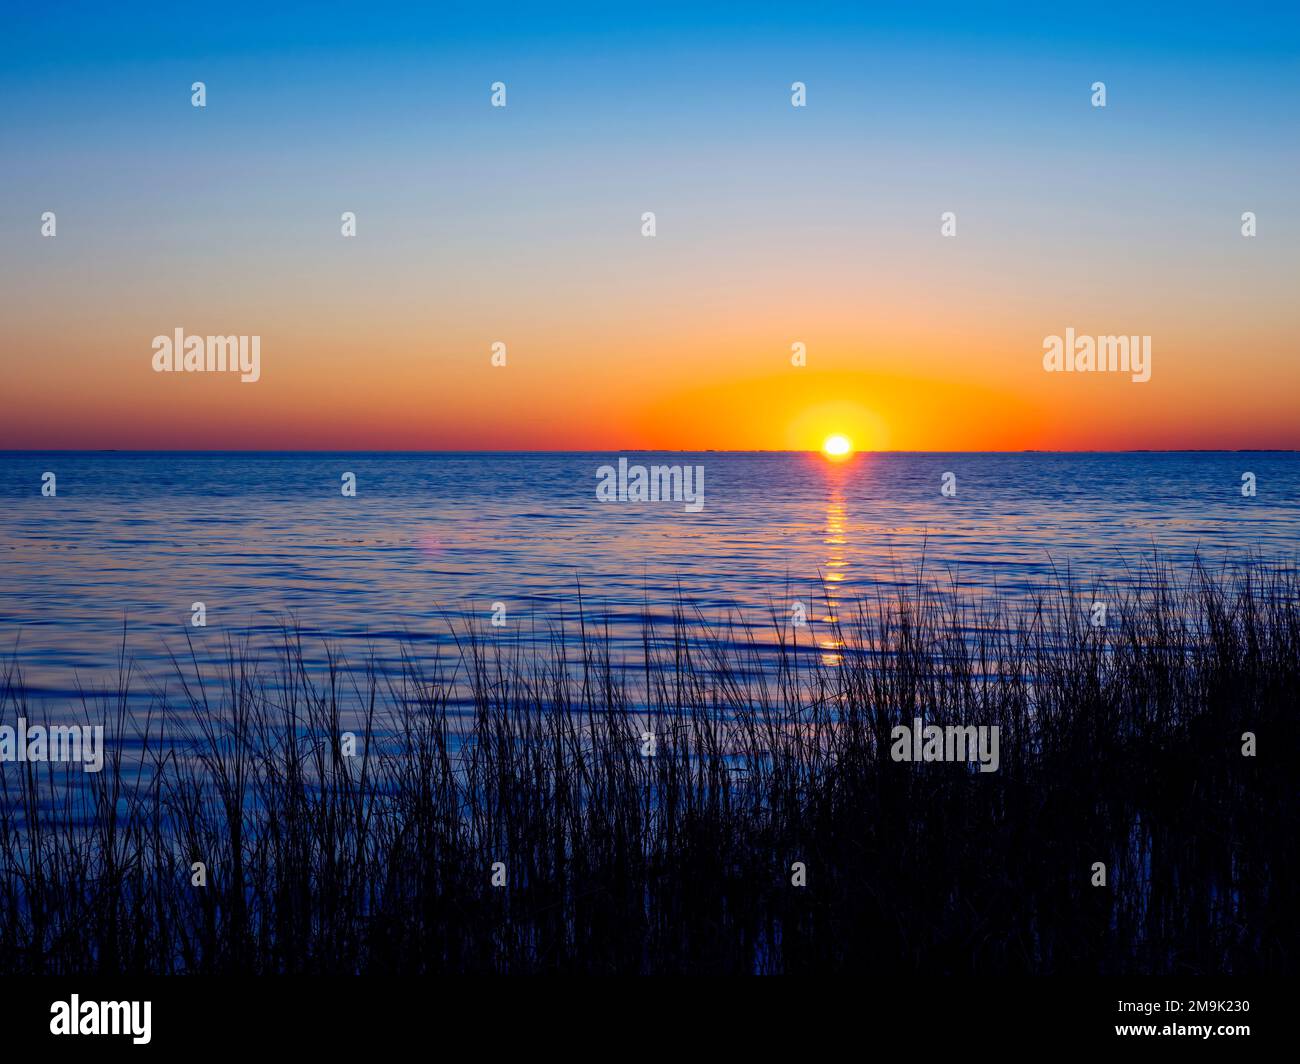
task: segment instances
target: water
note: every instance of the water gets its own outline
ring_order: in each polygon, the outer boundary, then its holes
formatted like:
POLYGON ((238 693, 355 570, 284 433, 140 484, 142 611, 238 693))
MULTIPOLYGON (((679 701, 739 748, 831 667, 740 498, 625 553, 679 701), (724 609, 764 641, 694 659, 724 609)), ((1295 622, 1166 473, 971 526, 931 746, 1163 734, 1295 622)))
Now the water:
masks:
POLYGON ((440 454, 0 452, 0 637, 36 697, 57 702, 112 682, 124 633, 138 674, 169 676, 168 650, 183 651, 187 631, 201 655, 221 656, 229 635, 276 632, 287 617, 357 660, 374 651, 384 668, 396 668, 398 639, 407 639, 429 654, 450 653, 449 623, 472 623, 488 638, 546 639, 563 619, 572 638, 579 591, 588 613, 607 618, 616 644, 634 655, 646 619, 665 619, 682 599, 712 622, 728 617, 766 639, 773 607, 784 617, 799 600, 815 622, 875 588, 912 579, 922 556, 929 574, 1014 595, 1041 585, 1068 564, 1079 577, 1117 577, 1156 548, 1175 564, 1199 552, 1210 563, 1255 555, 1293 560, 1300 540, 1300 456, 1293 452, 1069 454, 865 454, 838 466, 817 455, 770 453, 629 454, 630 462, 703 466, 705 509, 685 514, 682 503, 599 503, 596 468, 618 458, 608 453, 440 454), (57 497, 39 494, 44 472, 57 474, 57 497), (339 492, 345 471, 357 474, 356 498, 339 492), (196 601, 206 604, 207 628, 189 624, 196 601), (1242 497, 1244 472, 1257 475, 1258 496, 1242 497), (494 602, 505 605, 506 629, 491 627, 494 602), (941 495, 941 477, 956 473, 957 496, 941 495))

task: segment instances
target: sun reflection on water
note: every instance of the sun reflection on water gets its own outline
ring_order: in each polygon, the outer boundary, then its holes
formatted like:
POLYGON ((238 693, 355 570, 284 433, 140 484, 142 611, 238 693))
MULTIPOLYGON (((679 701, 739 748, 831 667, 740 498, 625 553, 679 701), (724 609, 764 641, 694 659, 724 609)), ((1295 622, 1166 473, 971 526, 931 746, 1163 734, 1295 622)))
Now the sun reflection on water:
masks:
MULTIPOLYGON (((826 510, 826 517, 822 543, 828 549, 822 572, 824 599, 827 613, 821 618, 822 624, 833 625, 838 622, 841 599, 838 593, 847 580, 847 509, 841 484, 837 481, 831 487, 826 510)), ((822 651, 821 660, 824 665, 833 667, 841 664, 843 643, 828 633, 817 640, 822 651)))

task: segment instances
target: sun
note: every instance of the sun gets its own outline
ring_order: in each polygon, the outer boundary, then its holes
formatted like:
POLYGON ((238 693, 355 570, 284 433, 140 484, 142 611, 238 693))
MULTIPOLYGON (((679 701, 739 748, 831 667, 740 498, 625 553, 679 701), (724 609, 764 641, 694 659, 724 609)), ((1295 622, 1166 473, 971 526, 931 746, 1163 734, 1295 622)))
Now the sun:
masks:
POLYGON ((823 443, 822 450, 825 456, 833 461, 842 461, 850 457, 853 452, 853 447, 851 442, 845 435, 836 433, 827 437, 823 443))

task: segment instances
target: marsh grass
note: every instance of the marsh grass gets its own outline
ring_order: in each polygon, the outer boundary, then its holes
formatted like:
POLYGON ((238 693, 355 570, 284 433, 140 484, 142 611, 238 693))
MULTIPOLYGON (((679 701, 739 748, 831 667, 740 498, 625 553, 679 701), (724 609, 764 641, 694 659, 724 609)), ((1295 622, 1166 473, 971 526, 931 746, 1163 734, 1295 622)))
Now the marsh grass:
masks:
MULTIPOLYGON (((609 637, 580 609, 544 650, 460 630, 455 665, 423 664, 409 651, 397 678, 369 663, 314 659, 292 628, 275 647, 231 643, 219 676, 184 654, 141 712, 124 650, 118 689, 87 698, 83 709, 113 736, 104 772, 83 776, 78 766, 0 764, 0 973, 947 973, 1294 972, 1300 617, 1295 569, 1258 563, 1212 573, 1198 564, 1179 576, 1156 561, 1107 590, 1108 625, 1091 627, 1083 593, 1067 577, 1029 601, 914 583, 810 635, 836 648, 833 667, 776 611, 772 643, 740 638, 680 609, 670 624, 648 631, 636 669, 616 660, 609 637), (967 764, 898 764, 889 757, 891 728, 913 719, 1000 727, 1001 770, 983 775, 967 764), (207 864, 207 886, 191 886, 191 862, 207 864), (356 732, 359 755, 344 757, 340 735, 356 732), (657 756, 642 757, 642 731, 655 732, 657 756), (807 865, 807 887, 791 886, 793 862, 807 865), (1258 757, 1241 756, 1245 731, 1257 735, 1258 757), (1107 864, 1107 887, 1090 885, 1096 861, 1107 864), (490 885, 495 861, 505 863, 508 886, 490 885)), ((0 721, 35 715, 14 666, 5 674, 0 721)))

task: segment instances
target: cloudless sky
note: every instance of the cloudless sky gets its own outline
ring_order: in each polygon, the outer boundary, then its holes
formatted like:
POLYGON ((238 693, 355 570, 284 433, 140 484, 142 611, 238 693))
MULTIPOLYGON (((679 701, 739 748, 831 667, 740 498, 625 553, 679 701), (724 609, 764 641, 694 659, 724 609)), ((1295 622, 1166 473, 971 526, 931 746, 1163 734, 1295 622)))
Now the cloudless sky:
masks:
POLYGON ((829 431, 846 431, 860 447, 907 449, 1300 447, 1300 345, 1297 340, 1300 18, 1294 5, 1174 6, 1142 12, 1120 5, 361 5, 147 5, 32 4, 6 11, 0 69, 0 447, 201 448, 814 448, 829 431), (263 379, 153 373, 151 339, 181 327, 188 333, 260 335, 263 379), (1043 338, 1070 328, 1081 334, 1151 335, 1152 379, 1043 372, 1043 338), (790 107, 791 82, 806 82, 808 107, 790 107), (507 83, 508 107, 490 107, 492 82, 507 83), (341 212, 356 212, 358 236, 340 236, 341 212), (1241 237, 1241 212, 1257 213, 1258 236, 1241 237), (191 82, 206 82, 207 108, 191 107, 191 82), (40 236, 43 211, 57 212, 57 237, 40 236), (942 212, 957 213, 957 236, 940 237, 942 212), (489 365, 494 341, 507 344, 507 367, 489 365), (1096 80, 1106 82, 1108 107, 1089 104, 1096 80), (641 236, 642 212, 656 212, 657 236, 641 236), (808 366, 790 366, 794 342, 806 345, 808 366))

